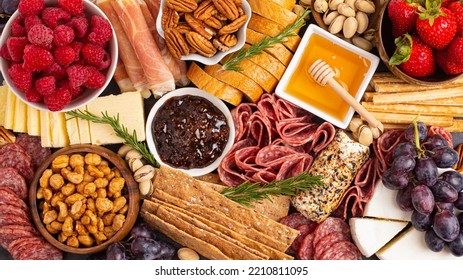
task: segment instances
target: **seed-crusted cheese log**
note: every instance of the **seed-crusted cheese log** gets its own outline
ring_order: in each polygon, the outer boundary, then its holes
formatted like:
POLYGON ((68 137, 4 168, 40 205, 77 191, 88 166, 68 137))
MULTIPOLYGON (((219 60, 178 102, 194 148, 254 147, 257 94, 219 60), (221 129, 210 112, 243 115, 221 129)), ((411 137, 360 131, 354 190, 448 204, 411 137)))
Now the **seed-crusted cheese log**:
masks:
POLYGON ((248 4, 249 3, 253 12, 278 23, 284 26, 290 25, 297 19, 297 15, 288 9, 283 8, 272 0, 248 0, 248 4))
POLYGON ((339 130, 336 134, 334 139, 323 151, 318 154, 309 171, 312 176, 321 175, 323 186, 317 186, 305 191, 298 191, 297 196, 292 197, 291 201, 294 207, 305 216, 311 220, 320 223, 328 217, 337 206, 345 190, 349 187, 357 172, 369 158, 369 147, 360 144, 352 140, 343 130, 339 130))
MULTIPOLYGON (((271 47, 264 50, 266 52, 270 54, 281 62, 286 66, 288 66, 293 56, 293 55, 283 44, 279 43, 278 43, 276 44, 275 44, 271 47)), ((266 35, 263 34, 248 28, 246 30, 246 43, 253 44, 260 42, 266 35)))

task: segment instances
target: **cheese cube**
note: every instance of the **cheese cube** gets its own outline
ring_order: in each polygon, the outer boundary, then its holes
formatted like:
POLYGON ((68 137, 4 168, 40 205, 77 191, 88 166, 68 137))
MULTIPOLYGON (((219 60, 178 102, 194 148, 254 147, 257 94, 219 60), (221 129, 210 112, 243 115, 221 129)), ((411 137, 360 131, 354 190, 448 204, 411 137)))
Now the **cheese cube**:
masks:
MULTIPOLYGON (((88 120, 80 119, 82 118, 77 118, 78 129, 79 133, 80 141, 81 144, 87 144, 91 143, 90 127, 90 123, 88 120)), ((87 110, 87 106, 84 107, 80 109, 84 110, 83 111, 87 110)))
POLYGON ((78 119, 79 118, 71 118, 66 120, 66 124, 67 132, 69 137, 69 141, 70 145, 79 144, 81 143, 79 132, 78 119))
MULTIPOLYGON (((119 114, 120 123, 127 128, 130 134, 135 130, 139 141, 145 141, 144 116, 144 112, 143 99, 141 93, 137 91, 138 92, 128 92, 117 95, 112 95, 100 97, 91 103, 87 105, 88 111, 98 116, 105 112, 110 116, 115 117, 119 114)), ((90 131, 92 144, 101 145, 123 143, 123 139, 118 137, 110 125, 90 122, 90 131)))
POLYGON ((14 121, 15 107, 16 97, 13 92, 9 89, 8 90, 6 104, 5 116, 4 127, 7 129, 13 129, 14 121))
POLYGON ((44 147, 52 147, 51 135, 50 118, 49 112, 44 111, 40 110, 40 127, 41 145, 44 147))
POLYGON ((52 142, 52 146, 55 147, 63 147, 69 145, 69 139, 67 131, 66 126, 65 114, 61 112, 52 112, 54 113, 50 113, 50 122, 52 142))
POLYGON ((6 104, 7 102, 8 91, 8 87, 6 86, 0 86, 0 126, 4 126, 5 120, 5 112, 7 108, 6 104))
POLYGON ((13 131, 22 133, 27 132, 27 106, 21 99, 17 98, 16 97, 15 104, 15 110, 13 127, 13 131))
POLYGON ((27 132, 29 135, 40 136, 41 131, 40 122, 40 115, 39 110, 34 108, 30 106, 27 106, 27 132))

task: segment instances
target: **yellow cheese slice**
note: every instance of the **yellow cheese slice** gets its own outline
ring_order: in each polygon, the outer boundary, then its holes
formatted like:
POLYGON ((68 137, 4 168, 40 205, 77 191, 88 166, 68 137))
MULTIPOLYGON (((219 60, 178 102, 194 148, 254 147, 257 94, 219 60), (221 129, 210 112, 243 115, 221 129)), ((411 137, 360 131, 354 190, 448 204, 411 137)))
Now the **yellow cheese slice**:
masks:
POLYGON ((29 135, 40 136, 41 131, 40 128, 40 115, 39 110, 34 108, 30 106, 27 106, 27 132, 29 135))
POLYGON ((69 145, 69 138, 67 133, 66 124, 65 117, 66 119, 65 113, 59 112, 54 112, 50 113, 50 125, 51 129, 52 145, 54 147, 64 147, 68 145, 69 145))
POLYGON ((8 93, 8 87, 6 86, 0 86, 0 126, 4 126, 5 120, 5 112, 7 108, 6 106, 8 93))
POLYGON ((14 123, 14 118, 16 101, 16 97, 13 92, 9 89, 8 89, 5 114, 4 127, 7 129, 13 129, 14 123))
POLYGON ((40 127, 41 145, 44 147, 52 147, 51 133, 50 120, 50 113, 45 111, 40 110, 40 127))
POLYGON ((78 122, 78 118, 72 118, 67 120, 66 121, 66 126, 69 138, 69 144, 72 145, 79 144, 81 143, 80 138, 78 122))
MULTIPOLYGON (((102 112, 106 112, 110 116, 119 116, 120 123, 126 127, 131 134, 133 130, 135 130, 139 141, 145 141, 144 114, 143 98, 140 92, 136 91, 137 92, 128 92, 117 95, 111 95, 100 97, 89 104, 87 106, 89 112, 94 114, 100 116, 102 112)), ((119 138, 115 133, 111 126, 106 124, 101 124, 90 122, 90 128, 91 140, 92 144, 101 145, 123 143, 123 139, 119 138)))
POLYGON ((27 132, 27 106, 21 99, 17 98, 16 97, 15 104, 15 110, 13 127, 13 131, 22 133, 27 132))
POLYGON ((284 8, 278 4, 271 0, 248 0, 248 4, 249 3, 253 12, 273 21, 284 26, 287 26, 295 22, 297 15, 288 9, 284 8))
MULTIPOLYGON (((80 119, 82 118, 77 118, 78 132, 79 132, 80 144, 88 144, 92 143, 91 139, 90 130, 90 123, 88 120, 80 119)), ((87 106, 85 106, 79 109, 86 110, 87 110, 87 106)))

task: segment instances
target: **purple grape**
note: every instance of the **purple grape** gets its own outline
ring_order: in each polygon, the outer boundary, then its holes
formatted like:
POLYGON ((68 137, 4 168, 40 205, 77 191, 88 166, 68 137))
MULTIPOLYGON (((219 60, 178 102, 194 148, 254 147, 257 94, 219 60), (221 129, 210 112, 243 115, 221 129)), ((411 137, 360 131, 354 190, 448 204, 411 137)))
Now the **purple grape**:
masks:
POLYGON ((457 209, 462 210, 463 210, 463 192, 459 192, 458 194, 458 198, 457 199, 454 203, 454 205, 457 209))
POLYGON ((437 181, 434 185, 429 187, 432 192, 434 196, 435 201, 440 202, 447 202, 451 203, 455 202, 458 198, 458 194, 456 190, 448 183, 445 181, 441 180, 437 180, 437 181))
POLYGON ((460 212, 457 217, 457 219, 460 225, 460 229, 463 229, 463 212, 460 212))
POLYGON ((450 170, 441 174, 441 176, 439 177, 443 178, 441 179, 447 182, 453 186, 457 192, 459 192, 463 190, 463 175, 458 172, 454 170, 450 170))
POLYGON ((411 190, 415 187, 411 184, 409 184, 406 188, 399 190, 396 195, 396 201, 400 209, 404 211, 413 211, 414 209, 411 198, 411 190))
POLYGON ((435 204, 434 196, 433 195, 430 189, 425 185, 421 184, 414 187, 411 191, 411 198, 414 209, 419 212, 423 214, 427 215, 431 214, 434 208, 435 204))
POLYGON ((133 227, 131 231, 131 235, 135 237, 143 237, 155 240, 156 238, 156 234, 154 230, 147 224, 143 222, 140 222, 133 227))
POLYGON ((402 155, 412 155, 410 156, 415 157, 417 156, 416 147, 414 143, 410 142, 404 142, 399 144, 394 148, 392 156, 394 158, 396 158, 402 155))
POLYGON ((447 140, 445 140, 445 138, 439 134, 433 134, 428 136, 427 136, 423 144, 424 148, 427 150, 432 150, 438 147, 445 146, 443 147, 448 147, 449 145, 447 140))
POLYGON ((132 242, 131 245, 131 251, 132 253, 137 259, 150 260, 158 259, 160 257, 161 253, 161 247, 159 243, 160 242, 155 241, 155 240, 143 237, 135 237, 132 242))
POLYGON ((20 0, 4 0, 2 3, 3 14, 4 13, 10 15, 14 13, 18 8, 18 3, 19 5, 20 0))
POLYGON ((443 211, 445 210, 453 212, 454 210, 454 205, 453 203, 443 202, 436 202, 435 205, 435 210, 438 211, 443 211))
POLYGON ((395 158, 391 166, 391 173, 395 175, 402 175, 407 174, 413 170, 416 164, 416 162, 413 156, 409 155, 402 155, 396 158, 395 158))
POLYGON ((400 175, 396 175, 392 174, 392 169, 387 169, 383 174, 382 178, 382 182, 386 188, 393 190, 398 190, 403 189, 407 187, 409 182, 408 175, 409 174, 400 175))
POLYGON ((159 259, 166 260, 172 260, 176 253, 176 249, 170 244, 162 241, 159 241, 159 243, 161 247, 161 251, 159 259))
POLYGON ((117 242, 110 245, 109 246, 106 251, 106 259, 109 260, 123 260, 127 259, 126 256, 125 249, 124 245, 120 242, 117 242))
POLYGON ((456 238, 448 244, 448 247, 451 253, 455 256, 459 257, 463 256, 463 232, 460 232, 456 238))
MULTIPOLYGON (((405 139, 411 142, 415 142, 415 131, 414 124, 412 123, 406 128, 404 133, 405 139)), ((418 134, 420 143, 423 142, 427 135, 427 129, 426 125, 422 122, 417 121, 418 134)))
POLYGON ((433 224, 433 228, 437 236, 446 242, 450 242, 454 240, 458 235, 460 231, 460 226, 457 218, 452 212, 448 211, 440 211, 435 214, 433 224))
POLYGON ((425 234, 425 242, 427 246, 431 251, 436 252, 440 252, 444 248, 446 243, 440 238, 437 236, 433 229, 429 229, 425 234))
POLYGON ((421 183, 430 186, 434 185, 437 181, 438 175, 438 170, 436 165, 432 158, 427 157, 425 158, 421 158, 417 159, 416 165, 414 170, 416 179, 421 183))
POLYGON ((419 231, 427 231, 431 228, 433 221, 432 216, 430 213, 429 215, 421 214, 421 213, 417 211, 413 211, 412 215, 411 216, 411 222, 414 228, 418 230, 419 231))
POLYGON ((432 150, 431 156, 435 163, 437 167, 442 168, 449 168, 456 164, 458 162, 459 158, 459 154, 453 149, 449 147, 439 147, 432 150))

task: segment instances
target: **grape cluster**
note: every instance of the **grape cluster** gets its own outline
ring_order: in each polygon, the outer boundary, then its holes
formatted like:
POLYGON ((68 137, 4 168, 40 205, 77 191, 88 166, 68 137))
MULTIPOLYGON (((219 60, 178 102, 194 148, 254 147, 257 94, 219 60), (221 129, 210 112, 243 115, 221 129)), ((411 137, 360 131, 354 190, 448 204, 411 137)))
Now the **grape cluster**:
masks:
POLYGON ((4 14, 9 15, 13 14, 18 8, 18 3, 19 5, 20 0, 0 0, 0 14, 4 14))
POLYGON ((127 241, 122 241, 111 244, 106 251, 105 258, 107 260, 166 260, 174 258, 176 251, 174 247, 170 244, 160 240, 156 240, 156 234, 154 230, 144 222, 138 222, 133 228, 127 241))
POLYGON ((440 134, 429 135, 425 123, 415 121, 406 128, 404 134, 406 141, 396 146, 393 151, 393 163, 383 174, 382 181, 385 187, 393 190, 397 190, 396 201, 400 209, 404 211, 412 211, 411 222, 414 228, 425 233, 425 242, 431 251, 440 252, 446 245, 454 256, 463 256, 463 214, 455 215, 455 208, 463 211, 463 175, 453 170, 446 171, 439 176, 438 168, 450 168, 458 162, 459 155, 440 134))

